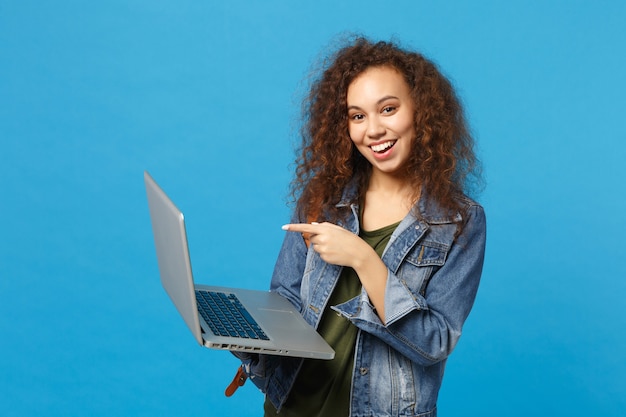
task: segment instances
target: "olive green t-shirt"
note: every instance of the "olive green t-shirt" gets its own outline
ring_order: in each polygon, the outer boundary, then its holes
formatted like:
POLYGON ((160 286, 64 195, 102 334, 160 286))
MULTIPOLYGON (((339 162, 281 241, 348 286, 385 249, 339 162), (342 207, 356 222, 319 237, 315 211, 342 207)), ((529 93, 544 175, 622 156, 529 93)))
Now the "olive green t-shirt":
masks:
MULTIPOLYGON (((361 283, 353 269, 346 267, 342 272, 322 316, 318 331, 335 351, 334 360, 324 360, 306 359, 284 406, 279 415, 267 398, 264 405, 265 416, 292 417, 348 416, 350 405, 350 394, 357 329, 351 322, 330 308, 347 301, 359 295, 361 291, 361 283)), ((399 223, 396 223, 374 231, 361 231, 360 236, 381 256, 393 232, 399 223)))

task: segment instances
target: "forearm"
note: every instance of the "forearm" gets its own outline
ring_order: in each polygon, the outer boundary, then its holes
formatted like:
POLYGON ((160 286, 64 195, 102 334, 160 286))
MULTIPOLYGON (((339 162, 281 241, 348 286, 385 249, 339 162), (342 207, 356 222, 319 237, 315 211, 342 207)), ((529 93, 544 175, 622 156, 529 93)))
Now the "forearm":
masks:
POLYGON ((363 287, 367 293, 370 301, 374 307, 376 312, 382 323, 386 323, 385 314, 385 291, 387 283, 388 269, 372 248, 367 245, 364 256, 356 261, 353 267, 359 278, 363 287))

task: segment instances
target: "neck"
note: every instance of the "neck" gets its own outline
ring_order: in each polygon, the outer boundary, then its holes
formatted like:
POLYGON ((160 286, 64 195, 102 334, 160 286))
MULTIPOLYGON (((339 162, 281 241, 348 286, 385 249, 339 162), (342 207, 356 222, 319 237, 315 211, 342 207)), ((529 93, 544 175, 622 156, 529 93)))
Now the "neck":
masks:
POLYGON ((404 206, 411 207, 419 195, 420 191, 415 189, 415 186, 409 182, 403 177, 378 172, 372 172, 368 185, 367 190, 368 193, 375 193, 384 197, 391 203, 392 201, 399 202, 404 206))
POLYGON ((384 173, 377 171, 373 171, 369 179, 368 186, 368 191, 383 191, 390 194, 402 195, 409 191, 410 191, 410 185, 403 177, 396 175, 384 173))

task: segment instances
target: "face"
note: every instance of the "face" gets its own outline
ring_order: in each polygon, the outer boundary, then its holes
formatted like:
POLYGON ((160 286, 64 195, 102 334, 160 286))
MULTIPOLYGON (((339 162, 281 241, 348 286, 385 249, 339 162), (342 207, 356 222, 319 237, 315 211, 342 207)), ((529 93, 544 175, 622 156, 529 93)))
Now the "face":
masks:
POLYGON ((348 88, 347 95, 348 126, 351 139, 359 151, 371 164, 373 168, 373 175, 384 174, 397 174, 409 158, 412 143, 416 135, 413 123, 414 119, 414 105, 410 95, 409 87, 404 78, 397 70, 389 67, 371 67, 354 79, 348 88))

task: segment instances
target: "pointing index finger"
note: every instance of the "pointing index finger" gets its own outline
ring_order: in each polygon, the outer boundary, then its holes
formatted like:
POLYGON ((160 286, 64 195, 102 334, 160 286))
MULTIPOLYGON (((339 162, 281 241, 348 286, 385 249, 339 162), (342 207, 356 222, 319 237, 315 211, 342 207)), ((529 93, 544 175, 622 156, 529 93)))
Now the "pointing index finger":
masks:
POLYGON ((291 232, 308 233, 315 233, 318 229, 319 223, 315 222, 309 223, 311 224, 305 223, 287 224, 282 226, 283 230, 291 232))

